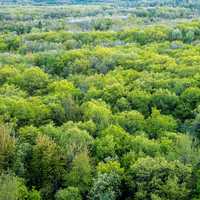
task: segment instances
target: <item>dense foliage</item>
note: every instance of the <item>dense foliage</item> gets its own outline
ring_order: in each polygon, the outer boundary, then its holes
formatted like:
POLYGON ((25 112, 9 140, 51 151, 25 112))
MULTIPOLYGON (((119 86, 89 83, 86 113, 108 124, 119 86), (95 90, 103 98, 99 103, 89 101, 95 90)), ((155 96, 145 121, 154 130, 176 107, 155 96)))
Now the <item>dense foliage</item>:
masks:
POLYGON ((154 200, 200 200, 200 52, 200 26, 198 1, 177 1, 174 5, 172 1, 135 1, 131 3, 126 1, 117 5, 104 3, 97 5, 31 6, 1 6, 0 11, 0 169, 0 200, 154 200))

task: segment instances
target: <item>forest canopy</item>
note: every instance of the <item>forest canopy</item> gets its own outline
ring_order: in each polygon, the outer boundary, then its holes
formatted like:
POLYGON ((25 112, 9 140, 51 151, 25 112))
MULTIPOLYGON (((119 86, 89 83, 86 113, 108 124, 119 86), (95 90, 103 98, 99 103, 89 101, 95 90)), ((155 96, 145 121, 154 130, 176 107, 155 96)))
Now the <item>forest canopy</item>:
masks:
POLYGON ((16 1, 0 1, 0 163, 0 200, 200 200, 200 37, 200 1, 177 0, 107 1, 16 1))

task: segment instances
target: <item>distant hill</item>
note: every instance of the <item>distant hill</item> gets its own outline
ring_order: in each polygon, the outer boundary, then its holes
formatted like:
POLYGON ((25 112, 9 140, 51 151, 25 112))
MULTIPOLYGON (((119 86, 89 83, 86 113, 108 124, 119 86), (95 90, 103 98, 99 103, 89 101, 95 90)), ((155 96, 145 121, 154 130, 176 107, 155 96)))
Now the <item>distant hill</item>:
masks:
POLYGON ((30 4, 64 4, 62 3, 71 4, 80 4, 99 3, 115 3, 124 4, 143 5, 148 5, 152 6, 159 5, 178 5, 189 4, 193 4, 198 3, 198 0, 0 0, 0 4, 30 4))

